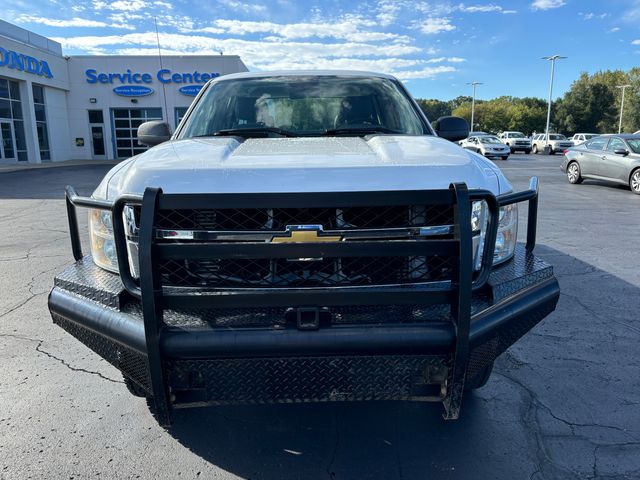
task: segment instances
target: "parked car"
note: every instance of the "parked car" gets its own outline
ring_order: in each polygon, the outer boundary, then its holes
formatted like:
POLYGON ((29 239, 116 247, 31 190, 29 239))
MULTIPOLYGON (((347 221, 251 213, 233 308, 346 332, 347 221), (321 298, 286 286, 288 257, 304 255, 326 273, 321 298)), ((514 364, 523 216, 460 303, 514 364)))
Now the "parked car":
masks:
POLYGON ((566 173, 569 183, 580 184, 586 178, 599 179, 628 185, 633 193, 640 195, 640 135, 632 134, 622 134, 620 135, 604 135, 598 136, 581 145, 569 149, 565 154, 561 167, 562 171, 566 173))
POLYGON ((573 143, 567 139, 563 134, 549 134, 548 143, 545 134, 536 134, 532 140, 532 151, 534 154, 539 153, 544 153, 547 142, 550 148, 549 154, 553 155, 557 152, 562 152, 566 149, 572 147, 573 143))
POLYGON ((572 145, 576 146, 586 142, 587 141, 599 135, 601 135, 597 133, 575 133, 569 140, 574 144, 572 145))
POLYGON ((208 405, 380 400, 430 400, 443 402, 445 419, 458 419, 464 390, 479 388, 488 380, 495 358, 555 309, 560 291, 551 266, 534 255, 538 191, 535 177, 525 192, 515 192, 497 165, 452 143, 468 135, 468 124, 461 118, 443 117, 431 124, 399 81, 389 75, 358 72, 322 71, 314 72, 247 73, 222 76, 207 82, 173 135, 165 122, 148 122, 138 127, 139 142, 154 147, 111 168, 90 197, 81 197, 69 186, 66 198, 74 263, 56 278, 48 302, 53 321, 121 371, 130 393, 145 398, 159 423, 169 425, 173 408, 208 405), (89 208, 90 255, 83 256, 76 212, 77 207, 89 208), (518 202, 528 202, 527 245, 517 244, 518 202))
POLYGON ((509 147, 502 143, 499 138, 493 135, 478 135, 476 136, 471 136, 461 142, 461 146, 466 149, 474 151, 488 158, 497 157, 506 160, 511 152, 509 147))
POLYGON ((516 131, 504 131, 498 135, 498 138, 505 144, 510 147, 511 154, 517 151, 523 151, 527 154, 531 153, 531 139, 525 136, 524 133, 516 131))
MULTIPOLYGON (((469 138, 470 136, 485 135, 490 135, 486 132, 480 131, 472 131, 468 133, 469 138)), ((463 140, 457 141, 458 145, 462 145, 463 140)))

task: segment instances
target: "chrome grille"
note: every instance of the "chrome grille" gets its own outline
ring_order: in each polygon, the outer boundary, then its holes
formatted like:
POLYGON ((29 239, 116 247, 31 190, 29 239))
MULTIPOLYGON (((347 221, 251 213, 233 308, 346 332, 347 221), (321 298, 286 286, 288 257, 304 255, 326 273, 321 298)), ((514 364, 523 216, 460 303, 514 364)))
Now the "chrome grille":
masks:
MULTIPOLYGON (((343 241, 349 241, 349 236, 372 232, 373 241, 385 241, 379 235, 392 234, 401 238, 426 230, 443 238, 451 237, 454 220, 453 206, 409 206, 309 208, 171 210, 159 210, 155 225, 166 242, 196 240, 199 231, 211 234, 220 241, 268 241, 273 237, 272 232, 280 236, 291 225, 321 225, 328 235, 335 229, 343 234, 343 241), (171 232, 178 232, 172 240, 171 232), (447 226, 441 230, 434 227, 447 226), (179 236, 189 231, 187 236, 179 236)), ((165 285, 210 288, 280 288, 364 286, 405 284, 444 281, 450 280, 454 266, 451 258, 438 256, 364 257, 344 258, 296 259, 222 259, 166 260, 158 266, 165 285)), ((139 209, 135 216, 139 221, 139 209)))
MULTIPOLYGON (((384 228, 398 228, 419 225, 429 226, 451 224, 453 220, 453 206, 383 206, 382 207, 314 208, 237 209, 175 210, 160 210, 155 226, 164 229, 174 229, 234 231, 254 230, 281 231, 288 225, 313 224, 322 225, 325 230, 332 228, 356 228, 361 229, 384 228)), ((136 216, 139 218, 139 209, 136 216)))

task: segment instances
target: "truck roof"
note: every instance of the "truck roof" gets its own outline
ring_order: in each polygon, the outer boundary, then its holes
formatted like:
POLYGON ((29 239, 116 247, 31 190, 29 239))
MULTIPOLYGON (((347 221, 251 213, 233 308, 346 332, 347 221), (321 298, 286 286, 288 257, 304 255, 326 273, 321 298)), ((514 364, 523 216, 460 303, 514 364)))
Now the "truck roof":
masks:
POLYGON ((278 71, 244 72, 225 75, 214 79, 213 82, 228 80, 252 78, 263 78, 285 76, 335 76, 358 77, 374 77, 395 80, 397 79, 391 75, 367 71, 347 70, 279 70, 278 71))

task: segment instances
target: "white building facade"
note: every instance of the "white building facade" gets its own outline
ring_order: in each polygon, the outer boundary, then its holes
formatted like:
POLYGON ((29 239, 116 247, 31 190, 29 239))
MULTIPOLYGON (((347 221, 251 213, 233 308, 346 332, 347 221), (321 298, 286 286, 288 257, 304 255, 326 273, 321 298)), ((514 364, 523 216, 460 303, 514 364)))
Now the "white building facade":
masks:
POLYGON ((145 151, 145 147, 138 144, 136 136, 137 127, 147 120, 165 120, 174 130, 196 94, 209 79, 226 74, 247 71, 246 67, 238 56, 226 55, 202 56, 63 56, 61 44, 0 20, 0 164, 53 162, 77 159, 122 159, 145 151))

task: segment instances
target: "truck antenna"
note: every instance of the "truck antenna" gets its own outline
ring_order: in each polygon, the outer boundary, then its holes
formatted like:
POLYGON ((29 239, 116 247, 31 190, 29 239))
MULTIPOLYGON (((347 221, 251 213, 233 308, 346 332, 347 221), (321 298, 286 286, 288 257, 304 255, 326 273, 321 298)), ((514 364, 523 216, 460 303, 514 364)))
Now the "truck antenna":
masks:
MULTIPOLYGON (((157 21, 157 17, 154 16, 154 20, 156 35, 159 61, 161 70, 164 68, 163 65, 161 50, 159 36, 158 26, 157 21)), ((165 121, 168 125, 169 119, 167 103, 166 90, 165 85, 166 84, 162 83, 162 87, 164 106, 164 113, 165 121)))

